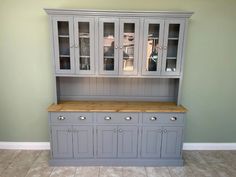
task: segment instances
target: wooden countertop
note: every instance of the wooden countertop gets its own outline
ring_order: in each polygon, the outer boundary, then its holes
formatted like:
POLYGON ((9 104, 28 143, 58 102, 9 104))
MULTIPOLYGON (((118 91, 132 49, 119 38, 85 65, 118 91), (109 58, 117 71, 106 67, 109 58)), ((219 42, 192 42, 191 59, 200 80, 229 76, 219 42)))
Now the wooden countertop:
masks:
POLYGON ((171 102, 144 102, 124 101, 64 101, 57 104, 52 104, 52 105, 48 107, 48 112, 181 112, 187 112, 187 109, 180 105, 177 106, 175 103, 171 102))

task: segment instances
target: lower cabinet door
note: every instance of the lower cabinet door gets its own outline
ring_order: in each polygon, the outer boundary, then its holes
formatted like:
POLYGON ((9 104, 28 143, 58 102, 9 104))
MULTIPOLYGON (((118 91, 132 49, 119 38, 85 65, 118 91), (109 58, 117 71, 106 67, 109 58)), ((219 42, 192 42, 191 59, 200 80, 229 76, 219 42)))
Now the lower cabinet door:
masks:
POLYGON ((91 126, 73 126, 73 145, 74 157, 77 158, 92 158, 93 156, 93 127, 91 126))
POLYGON ((162 150, 161 154, 162 158, 179 158, 181 155, 182 144, 182 140, 183 128, 181 127, 163 127, 163 133, 162 146, 162 150))
POLYGON ((52 147, 53 157, 56 158, 71 158, 73 157, 72 144, 72 137, 71 126, 52 126, 52 147))
POLYGON ((136 126, 118 126, 118 157, 121 158, 135 158, 137 157, 138 135, 138 130, 136 126))
POLYGON ((100 158, 116 158, 117 156, 117 126, 97 126, 97 157, 100 158))
POLYGON ((160 127, 143 127, 142 136, 141 153, 141 157, 144 158, 160 158, 161 154, 162 135, 162 128, 160 127))

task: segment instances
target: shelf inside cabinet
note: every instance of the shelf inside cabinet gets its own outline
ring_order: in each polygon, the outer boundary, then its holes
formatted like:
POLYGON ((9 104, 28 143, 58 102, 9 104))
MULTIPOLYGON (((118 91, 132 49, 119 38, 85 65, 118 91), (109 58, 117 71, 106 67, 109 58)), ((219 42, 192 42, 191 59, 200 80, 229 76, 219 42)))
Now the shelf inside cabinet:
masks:
POLYGON ((69 35, 58 35, 59 37, 64 38, 69 38, 69 35))

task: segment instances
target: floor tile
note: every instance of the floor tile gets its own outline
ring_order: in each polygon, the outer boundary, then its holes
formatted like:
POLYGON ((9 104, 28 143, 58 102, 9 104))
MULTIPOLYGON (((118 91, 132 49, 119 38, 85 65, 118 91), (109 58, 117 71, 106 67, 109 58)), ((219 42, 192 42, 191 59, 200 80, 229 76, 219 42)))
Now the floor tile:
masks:
POLYGON ((52 172, 50 176, 51 177, 74 177, 76 171, 76 167, 55 167, 52 172))
POLYGON ((92 167, 78 167, 76 170, 76 172, 75 177, 98 177, 99 175, 99 167, 95 166, 95 167, 90 166, 92 167))
POLYGON ((99 177, 122 177, 122 167, 106 167, 102 166, 101 168, 100 166, 99 177))
POLYGON ((171 177, 170 172, 169 174, 169 169, 166 167, 146 167, 147 175, 147 177, 171 177))
POLYGON ((146 177, 146 171, 144 167, 123 167, 123 177, 146 177))

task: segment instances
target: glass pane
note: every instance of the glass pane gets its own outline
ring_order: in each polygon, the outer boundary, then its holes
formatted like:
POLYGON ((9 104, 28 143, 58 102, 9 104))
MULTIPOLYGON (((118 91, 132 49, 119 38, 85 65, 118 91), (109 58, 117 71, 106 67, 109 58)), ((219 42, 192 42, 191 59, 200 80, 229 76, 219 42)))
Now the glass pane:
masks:
POLYGON ((157 71, 157 65, 158 55, 158 51, 159 43, 158 45, 159 39, 159 33, 160 25, 158 24, 151 24, 149 25, 148 34, 147 48, 146 67, 146 71, 157 71))
POLYGON ((90 70, 90 41, 89 26, 89 22, 80 22, 78 23, 79 31, 79 45, 80 61, 80 70, 90 70))
POLYGON ((60 21, 58 23, 58 35, 69 35, 69 22, 63 21, 64 22, 60 21))
POLYGON ((70 68, 70 58, 68 57, 60 57, 60 69, 65 70, 71 69, 70 68))
POLYGON ((59 37, 59 54, 62 55, 70 55, 69 39, 70 38, 60 37, 59 37))
POLYGON ((103 45, 104 61, 104 70, 114 70, 114 42, 115 38, 114 33, 115 32, 114 27, 114 23, 104 23, 103 45))
POLYGON ((172 38, 178 38, 179 36, 179 34, 180 24, 169 24, 169 36, 167 37, 172 38))
POLYGON ((126 71, 133 71, 134 67, 134 54, 135 36, 135 24, 133 23, 125 23, 124 26, 123 43, 123 70, 126 71))
POLYGON ((167 72, 171 72, 176 71, 176 67, 178 51, 179 36, 180 24, 169 24, 168 43, 167 48, 166 69, 165 69, 167 72))

